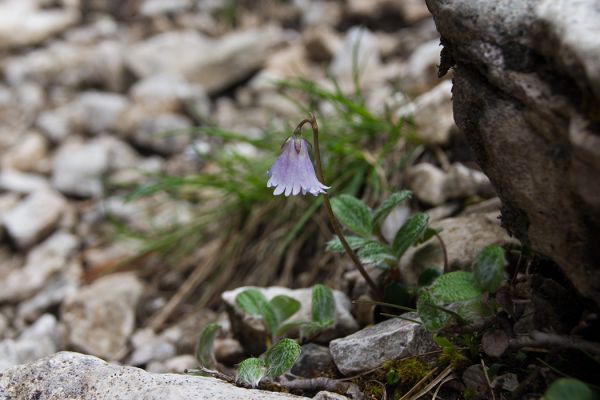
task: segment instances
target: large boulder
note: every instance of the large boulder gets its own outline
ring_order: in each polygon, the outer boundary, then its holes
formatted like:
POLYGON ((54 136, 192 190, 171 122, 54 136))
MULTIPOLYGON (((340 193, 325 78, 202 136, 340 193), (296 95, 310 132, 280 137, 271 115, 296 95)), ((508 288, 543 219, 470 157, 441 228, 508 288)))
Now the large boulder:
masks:
POLYGON ((583 296, 593 299, 600 305, 600 248, 597 244, 600 233, 600 49, 600 11, 595 0, 509 0, 502 2, 475 0, 427 0, 427 4, 434 17, 443 45, 440 74, 445 74, 451 66, 455 69, 453 93, 455 122, 464 132, 476 154, 479 163, 494 185, 503 204, 502 221, 509 231, 538 252, 554 260, 583 296))
POLYGON ((114 400, 137 399, 156 400, 160 399, 185 400, 221 399, 234 400, 250 399, 263 400, 302 399, 306 398, 287 394, 240 388, 219 380, 212 378, 171 374, 153 374, 137 368, 111 365, 96 357, 70 352, 61 352, 33 363, 16 366, 0 373, 0 399, 51 399, 114 400))

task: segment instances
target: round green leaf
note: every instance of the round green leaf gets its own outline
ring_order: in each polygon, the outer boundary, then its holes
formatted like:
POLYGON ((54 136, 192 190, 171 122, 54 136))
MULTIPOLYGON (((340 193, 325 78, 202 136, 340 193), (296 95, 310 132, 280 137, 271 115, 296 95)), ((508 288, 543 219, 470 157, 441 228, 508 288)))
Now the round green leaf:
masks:
POLYGON ((429 286, 431 295, 437 302, 444 303, 451 303, 473 299, 478 297, 483 293, 476 284, 475 284, 472 273, 464 271, 455 271, 440 276, 429 286))
POLYGON ((372 233, 372 223, 370 210, 362 201, 350 195, 342 194, 332 199, 331 204, 334 214, 342 224, 352 231, 362 236, 369 237, 372 233))
POLYGON ((489 245, 479 252, 474 261, 472 267, 475 282, 482 292, 494 292, 499 289, 505 277, 505 268, 507 264, 503 249, 497 245, 489 245))
POLYGON ((250 358, 243 361, 240 365, 238 370, 237 375, 236 381, 248 385, 252 386, 253 388, 257 387, 261 379, 265 376, 266 370, 265 362, 263 360, 256 358, 250 358))
POLYGON ((301 349, 297 342, 291 339, 284 338, 270 348, 265 355, 265 363, 267 367, 266 375, 271 378, 275 378, 283 374, 291 369, 299 355, 300 355, 301 349))
POLYGON ((579 380, 571 378, 560 378, 552 383, 545 392, 544 396, 544 400, 592 400, 596 399, 591 389, 584 383, 579 380))

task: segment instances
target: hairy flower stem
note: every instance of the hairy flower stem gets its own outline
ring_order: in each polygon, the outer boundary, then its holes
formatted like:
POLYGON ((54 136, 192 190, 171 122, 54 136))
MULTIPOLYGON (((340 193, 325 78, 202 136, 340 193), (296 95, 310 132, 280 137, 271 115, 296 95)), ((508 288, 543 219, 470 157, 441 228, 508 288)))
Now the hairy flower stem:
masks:
MULTIPOLYGON (((325 206, 330 222, 344 249, 351 259, 371 289, 375 297, 379 297, 379 291, 377 286, 369 275, 356 254, 349 245, 343 233, 340 225, 332 210, 330 199, 328 194, 324 192, 323 197, 325 206)), ((317 122, 315 116, 311 113, 311 119, 305 119, 299 123, 294 132, 295 135, 299 135, 303 125, 307 123, 311 125, 313 136, 313 141, 317 176, 321 183, 325 184, 322 168, 319 143, 317 122)))

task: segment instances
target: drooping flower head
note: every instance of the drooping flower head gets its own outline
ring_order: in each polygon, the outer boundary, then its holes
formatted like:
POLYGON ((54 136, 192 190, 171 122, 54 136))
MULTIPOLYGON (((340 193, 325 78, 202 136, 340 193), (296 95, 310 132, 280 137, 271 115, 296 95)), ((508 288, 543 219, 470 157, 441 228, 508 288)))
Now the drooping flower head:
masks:
POLYGON ((320 193, 324 193, 329 187, 322 184, 317 178, 308 150, 309 143, 299 135, 295 134, 286 140, 282 146, 282 152, 268 172, 269 179, 266 187, 274 187, 274 195, 284 194, 286 196, 310 193, 316 196, 320 193))

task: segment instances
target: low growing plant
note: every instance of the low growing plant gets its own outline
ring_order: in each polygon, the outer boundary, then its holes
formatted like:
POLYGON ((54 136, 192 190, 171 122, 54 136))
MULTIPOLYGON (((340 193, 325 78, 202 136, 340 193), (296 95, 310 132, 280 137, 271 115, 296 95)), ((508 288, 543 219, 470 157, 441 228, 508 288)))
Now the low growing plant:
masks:
MULTIPOLYGON (((300 346, 295 340, 287 338, 278 339, 292 329, 296 328, 300 330, 300 340, 312 338, 335 323, 335 300, 332 291, 324 285, 318 284, 312 287, 311 319, 285 322, 299 310, 301 306, 300 302, 290 296, 278 295, 269 300, 258 290, 253 288, 244 290, 236 296, 235 302, 243 311, 261 319, 268 334, 267 351, 260 357, 249 358, 240 363, 236 376, 236 382, 256 387, 263 377, 274 379, 291 369, 300 354, 300 346)), ((213 349, 214 340, 221 327, 215 323, 211 323, 204 328, 199 337, 196 352, 196 358, 200 366, 206 370, 213 370, 216 365, 213 349)))

